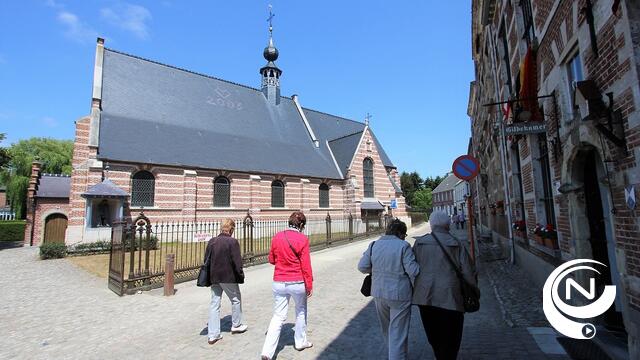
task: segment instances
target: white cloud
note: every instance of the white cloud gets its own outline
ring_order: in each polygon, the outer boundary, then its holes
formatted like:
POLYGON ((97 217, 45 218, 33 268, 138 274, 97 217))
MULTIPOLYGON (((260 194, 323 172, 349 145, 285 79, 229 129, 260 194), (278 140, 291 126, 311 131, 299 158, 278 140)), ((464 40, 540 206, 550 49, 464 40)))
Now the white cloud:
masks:
POLYGON ((53 118, 48 116, 43 118, 42 117, 41 121, 44 125, 50 128, 53 128, 58 126, 58 122, 53 118))
POLYGON ((149 34, 148 28, 146 22, 152 18, 150 11, 143 6, 124 3, 111 8, 105 8, 101 9, 101 17, 112 25, 120 28, 131 33, 138 38, 143 40, 147 38, 149 34))
POLYGON ((57 17, 58 21, 63 24, 66 28, 65 35, 69 38, 75 41, 82 43, 88 42, 95 41, 98 35, 96 31, 86 24, 81 21, 78 16, 70 12, 66 11, 60 11, 57 17))

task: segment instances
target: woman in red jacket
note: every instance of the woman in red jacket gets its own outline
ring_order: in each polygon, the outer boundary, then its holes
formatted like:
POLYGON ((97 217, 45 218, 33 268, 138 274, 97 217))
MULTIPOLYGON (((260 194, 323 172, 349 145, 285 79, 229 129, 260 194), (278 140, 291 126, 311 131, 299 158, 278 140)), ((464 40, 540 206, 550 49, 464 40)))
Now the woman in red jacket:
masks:
POLYGON ((307 312, 307 298, 312 295, 312 284, 313 280, 309 249, 309 240, 302 232, 306 222, 306 217, 302 212, 296 211, 289 217, 289 229, 277 233, 272 240, 269 256, 269 262, 275 266, 272 288, 275 302, 274 309, 274 314, 270 323, 262 351, 262 360, 270 360, 274 355, 279 339, 282 326, 287 317, 289 299, 293 297, 295 304, 296 321, 294 338, 295 342, 294 348, 299 351, 312 347, 312 343, 307 340, 306 332, 307 312))

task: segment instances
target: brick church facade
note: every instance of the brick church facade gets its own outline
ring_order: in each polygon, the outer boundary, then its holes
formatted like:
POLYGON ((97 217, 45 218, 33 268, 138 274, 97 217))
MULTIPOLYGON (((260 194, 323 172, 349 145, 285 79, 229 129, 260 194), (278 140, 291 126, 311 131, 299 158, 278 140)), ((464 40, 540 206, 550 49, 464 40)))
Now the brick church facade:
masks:
POLYGON ((227 217, 239 219, 249 214, 255 219, 286 219, 293 210, 302 210, 309 219, 344 218, 350 215, 359 220, 390 215, 409 221, 397 171, 367 122, 359 122, 304 108, 297 96, 280 96, 280 78, 282 71, 274 64, 279 54, 271 38, 263 53, 267 63, 260 71, 262 87, 257 89, 177 68, 105 48, 102 38, 97 42, 91 114, 76 121, 76 127, 65 243, 70 244, 110 239, 110 223, 121 218, 130 219, 142 212, 153 221, 177 221, 188 222, 213 221, 227 217))

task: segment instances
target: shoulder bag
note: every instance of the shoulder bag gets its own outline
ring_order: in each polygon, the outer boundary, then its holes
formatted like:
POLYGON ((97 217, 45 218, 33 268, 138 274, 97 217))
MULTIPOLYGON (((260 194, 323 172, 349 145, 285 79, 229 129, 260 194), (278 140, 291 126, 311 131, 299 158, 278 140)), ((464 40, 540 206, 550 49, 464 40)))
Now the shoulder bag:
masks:
MULTIPOLYGON (((371 296, 372 276, 370 272, 364 279, 360 291, 365 297, 367 297, 371 296)), ((370 251, 370 260, 373 266, 372 259, 372 249, 375 243, 375 241, 374 241, 371 246, 370 251)))
POLYGON ((212 284, 210 278, 210 270, 211 254, 213 251, 213 244, 212 242, 210 251, 207 251, 204 264, 200 268, 197 280, 197 287, 210 287, 212 284))
MULTIPOLYGON (((464 311, 469 313, 478 311, 480 307, 480 294, 477 287, 469 283, 465 280, 461 270, 456 264, 451 257, 437 237, 433 231, 431 234, 438 244, 444 253, 448 261, 451 265, 456 273, 459 280, 462 294, 464 311)), ((464 247, 461 251, 465 251, 464 247)))

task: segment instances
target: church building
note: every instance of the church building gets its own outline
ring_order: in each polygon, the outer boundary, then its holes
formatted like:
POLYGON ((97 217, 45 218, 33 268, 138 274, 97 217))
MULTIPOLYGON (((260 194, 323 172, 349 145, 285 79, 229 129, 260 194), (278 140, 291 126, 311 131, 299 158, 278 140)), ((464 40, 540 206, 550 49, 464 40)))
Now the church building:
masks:
MULTIPOLYGON (((266 63, 260 70, 261 87, 257 89, 105 48, 103 38, 97 40, 91 114, 77 120, 65 243, 70 244, 110 239, 110 224, 117 219, 131 219, 142 211, 152 221, 211 221, 226 217, 241 218, 249 214, 255 219, 287 219, 292 211, 302 210, 309 219, 344 218, 350 215, 357 219, 376 218, 387 214, 398 217, 410 224, 400 186, 398 171, 369 126, 368 121, 359 122, 303 107, 298 96, 281 96, 280 83, 283 72, 275 63, 279 54, 271 36, 263 53, 266 63)), ((46 240, 36 238, 33 245, 46 240)))

